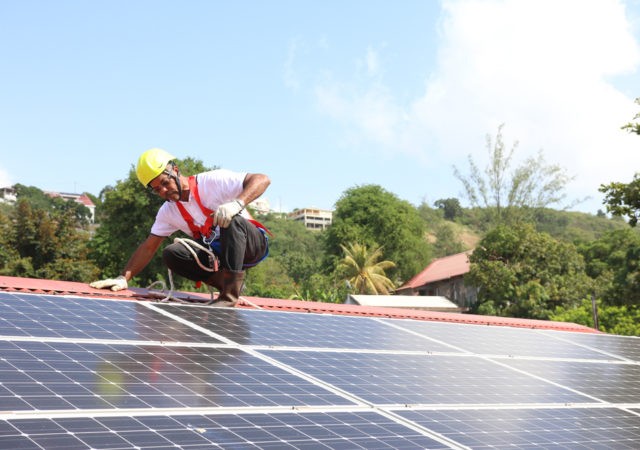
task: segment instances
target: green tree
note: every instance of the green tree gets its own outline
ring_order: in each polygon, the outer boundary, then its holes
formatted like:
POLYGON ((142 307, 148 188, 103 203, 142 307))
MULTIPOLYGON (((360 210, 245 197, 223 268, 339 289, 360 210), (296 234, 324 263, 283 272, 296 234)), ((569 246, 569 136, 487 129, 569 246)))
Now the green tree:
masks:
POLYGON ((80 226, 88 225, 91 214, 88 208, 82 204, 74 201, 68 201, 56 195, 49 195, 36 187, 17 184, 13 186, 16 191, 16 196, 20 199, 28 201, 32 208, 43 211, 51 212, 55 210, 59 212, 69 211, 75 218, 75 223, 80 226))
POLYGON ((371 250, 366 246, 358 243, 350 243, 341 247, 345 255, 339 264, 338 269, 346 278, 350 285, 353 292, 358 294, 385 295, 389 294, 395 287, 393 282, 385 276, 385 271, 396 266, 392 261, 379 261, 383 253, 381 247, 371 250))
POLYGON ((320 231, 312 231, 306 228, 301 222, 288 220, 275 214, 269 214, 259 219, 274 234, 269 243, 269 256, 264 262, 248 271, 247 277, 248 281, 245 294, 265 297, 286 298, 324 302, 342 302, 346 298, 347 290, 343 282, 333 273, 329 273, 323 268, 324 254, 324 233, 320 231))
MULTIPOLYGON (((605 332, 619 335, 640 336, 640 308, 629 306, 613 306, 604 304, 601 300, 597 300, 598 322, 598 330, 605 332)), ((584 299, 578 307, 572 307, 568 308, 564 307, 558 308, 549 318, 555 321, 570 322, 580 324, 594 328, 593 308, 591 300, 584 299)))
POLYGON ((269 243, 269 258, 278 260, 285 271, 298 286, 314 274, 324 271, 322 266, 324 253, 322 232, 308 230, 302 222, 289 220, 271 214, 259 219, 274 234, 269 243))
POLYGON ((595 282, 597 298, 602 298, 605 305, 640 305, 640 234, 629 228, 608 232, 598 239, 579 245, 579 251, 583 255, 586 265, 586 272, 595 282))
MULTIPOLYGON (((74 281, 88 281, 95 277, 99 269, 87 259, 87 244, 90 236, 83 226, 85 221, 79 219, 77 214, 79 210, 74 207, 68 208, 57 202, 38 201, 44 199, 44 194, 32 196, 25 195, 18 198, 18 202, 1 222, 5 236, 9 237, 7 248, 0 252, 0 273, 6 275, 74 281), (35 206, 30 202, 35 198, 35 206)), ((30 188, 31 193, 35 193, 34 188, 30 188)))
POLYGON ((471 264, 470 271, 465 280, 469 284, 479 288, 476 312, 483 314, 540 319, 547 319, 556 307, 576 305, 592 293, 592 281, 586 274, 583 259, 573 244, 557 241, 547 234, 536 232, 531 224, 519 224, 510 226, 501 225, 492 230, 482 239, 470 258, 471 264))
POLYGON ((546 164, 541 150, 536 157, 530 157, 511 172, 512 159, 519 142, 515 142, 510 150, 506 149, 502 134, 503 125, 500 125, 494 142, 488 135, 486 145, 490 161, 482 172, 471 156, 468 157, 470 171, 469 175, 463 175, 458 168, 454 165, 454 175, 463 185, 467 197, 473 207, 483 207, 490 215, 490 220, 497 224, 525 219, 530 219, 531 210, 542 208, 562 202, 566 196, 564 189, 571 178, 561 166, 546 164))
MULTIPOLYGON (((634 133, 640 135, 640 122, 635 121, 637 122, 629 122, 621 128, 631 133, 634 133)), ((640 119, 640 113, 639 113, 634 116, 634 120, 636 120, 640 119)), ((635 99, 635 103, 639 105, 640 105, 640 97, 635 99)))
POLYGON ((315 301, 331 303, 343 303, 349 292, 349 286, 337 273, 327 276, 320 273, 317 273, 312 275, 299 284, 296 289, 296 293, 291 299, 315 301))
POLYGON ((458 217, 462 215, 462 208, 458 199, 456 198, 449 198, 445 199, 440 199, 434 202, 434 206, 439 209, 443 211, 443 215, 445 220, 454 221, 458 217))
POLYGON ((351 242, 357 242, 369 248, 377 248, 384 244, 384 259, 396 262, 396 268, 389 271, 388 276, 392 279, 408 279, 423 269, 431 259, 431 248, 426 239, 426 224, 414 206, 377 185, 365 185, 348 189, 337 202, 332 225, 326 231, 325 249, 329 260, 325 267, 330 271, 330 267, 336 267, 338 262, 342 257, 341 245, 351 242))
POLYGON ((259 264, 247 271, 246 280, 246 288, 243 292, 243 295, 282 299, 289 298, 295 295, 295 284, 278 259, 270 256, 259 264))
POLYGON ((605 198, 603 202, 606 206, 607 211, 615 216, 623 217, 627 217, 630 226, 635 227, 640 219, 640 173, 636 173, 632 181, 628 183, 614 182, 600 186, 599 191, 605 194, 605 198))
POLYGON ((13 275, 7 268, 10 266, 11 262, 17 261, 20 257, 15 244, 17 231, 12 219, 12 212, 14 208, 3 204, 0 210, 0 274, 7 275, 13 275))
MULTIPOLYGON (((605 198, 603 202, 606 206, 608 212, 612 213, 614 216, 627 217, 629 225, 635 227, 640 217, 640 173, 636 173, 632 181, 628 184, 617 182, 613 182, 606 185, 601 185, 599 191, 605 194, 605 198)), ((640 135, 640 122, 630 122, 621 128, 629 132, 640 135)), ((635 115, 634 119, 640 119, 640 113, 635 115)), ((640 97, 634 101, 640 105, 640 97)))
MULTIPOLYGON (((144 239, 148 236, 157 212, 164 201, 149 190, 142 187, 136 176, 134 167, 132 166, 126 179, 118 181, 114 188, 104 189, 101 193, 104 197, 100 211, 101 223, 92 240, 90 257, 102 270, 101 277, 118 275, 133 252, 144 239)), ((130 285, 148 286, 155 281, 162 280, 167 271, 160 258, 156 257, 150 263, 133 281, 130 285)), ((208 170, 201 161, 189 158, 175 160, 183 175, 189 175, 208 170)), ((175 276, 175 288, 188 287, 193 288, 193 283, 182 278, 175 276)))
POLYGON ((447 221, 436 226, 435 235, 435 241, 433 245, 435 257, 442 257, 462 252, 466 249, 463 243, 459 240, 453 225, 447 221))

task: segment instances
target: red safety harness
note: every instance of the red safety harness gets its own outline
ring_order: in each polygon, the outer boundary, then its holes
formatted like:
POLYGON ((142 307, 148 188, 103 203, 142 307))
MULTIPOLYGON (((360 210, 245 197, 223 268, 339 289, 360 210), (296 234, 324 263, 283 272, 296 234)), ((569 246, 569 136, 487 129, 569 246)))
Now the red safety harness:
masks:
MULTIPOLYGON (((195 239, 206 238, 210 237, 213 230, 213 219, 212 215, 214 211, 204 206, 199 196, 197 180, 195 176, 190 176, 188 179, 190 191, 205 216, 207 217, 205 223, 199 227, 195 224, 193 218, 182 204, 181 202, 176 202, 176 203, 181 215, 187 224, 195 239)), ((273 237, 272 233, 262 224, 250 217, 248 221, 261 230, 273 237)))

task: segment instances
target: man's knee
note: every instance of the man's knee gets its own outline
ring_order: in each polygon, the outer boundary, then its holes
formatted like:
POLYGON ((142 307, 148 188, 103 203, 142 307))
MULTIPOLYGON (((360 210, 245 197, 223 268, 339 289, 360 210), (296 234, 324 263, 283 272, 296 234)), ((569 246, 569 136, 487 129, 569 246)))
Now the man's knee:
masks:
POLYGON ((232 219, 228 227, 224 230, 224 234, 227 234, 227 236, 232 235, 237 238, 239 236, 246 236, 247 230, 247 226, 249 223, 245 218, 239 215, 235 215, 232 219))
POLYGON ((165 265, 172 270, 177 267, 181 265, 184 261, 183 248, 177 244, 173 243, 164 248, 162 254, 162 258, 165 265))

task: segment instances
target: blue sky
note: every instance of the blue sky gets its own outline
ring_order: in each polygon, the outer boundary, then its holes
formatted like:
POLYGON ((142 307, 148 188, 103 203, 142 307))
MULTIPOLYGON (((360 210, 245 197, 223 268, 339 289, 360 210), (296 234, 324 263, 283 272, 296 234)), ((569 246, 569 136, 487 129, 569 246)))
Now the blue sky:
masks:
POLYGON ((191 156, 231 170, 267 173, 273 181, 265 196, 275 210, 311 207, 331 209, 346 189, 371 182, 416 205, 456 196, 467 205, 452 167, 468 172, 467 155, 485 167, 487 135, 494 136, 501 123, 508 148, 518 141, 516 159, 522 160, 542 150, 547 163, 560 165, 576 178, 566 187, 569 199, 592 197, 574 209, 594 213, 603 206, 598 185, 612 181, 629 181, 640 168, 640 138, 619 130, 640 110, 632 101, 640 95, 640 0, 531 0, 436 1, 416 0, 236 1, 155 1, 0 0, 0 186, 18 183, 55 191, 99 193, 102 188, 126 177, 141 151, 159 146, 179 157, 191 156))

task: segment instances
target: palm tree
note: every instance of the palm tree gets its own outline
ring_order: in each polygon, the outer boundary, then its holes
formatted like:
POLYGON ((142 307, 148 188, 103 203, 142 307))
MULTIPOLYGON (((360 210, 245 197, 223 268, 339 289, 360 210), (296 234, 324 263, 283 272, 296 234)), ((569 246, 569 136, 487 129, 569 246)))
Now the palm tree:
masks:
POLYGON ((395 263, 385 260, 378 263, 378 259, 382 256, 382 246, 372 251, 365 245, 357 243, 350 243, 345 246, 340 244, 345 256, 340 262, 338 268, 343 271, 355 293, 360 294, 387 295, 395 287, 393 281, 386 277, 385 270, 395 267, 395 263))

